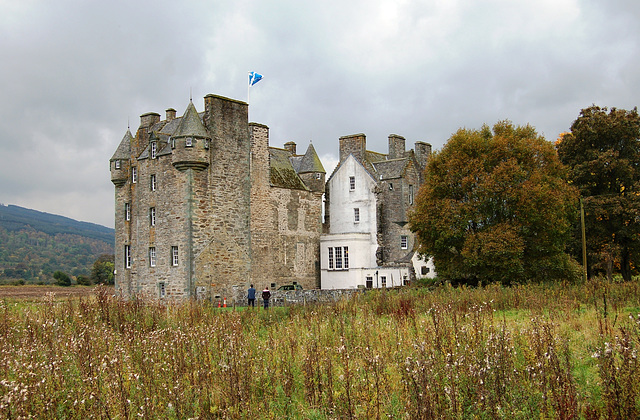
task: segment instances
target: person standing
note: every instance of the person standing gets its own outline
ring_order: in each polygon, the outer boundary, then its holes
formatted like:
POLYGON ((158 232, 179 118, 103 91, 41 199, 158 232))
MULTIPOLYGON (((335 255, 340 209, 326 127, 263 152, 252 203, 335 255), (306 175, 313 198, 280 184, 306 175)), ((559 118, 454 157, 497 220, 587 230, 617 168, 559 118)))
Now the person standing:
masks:
POLYGON ((271 296, 271 291, 270 293, 269 289, 267 285, 264 290, 262 292, 262 297, 264 305, 264 309, 268 309, 269 305, 269 301, 271 296))
POLYGON ((255 307, 255 297, 256 291, 253 285, 254 284, 251 284, 249 289, 248 290, 248 306, 255 307))

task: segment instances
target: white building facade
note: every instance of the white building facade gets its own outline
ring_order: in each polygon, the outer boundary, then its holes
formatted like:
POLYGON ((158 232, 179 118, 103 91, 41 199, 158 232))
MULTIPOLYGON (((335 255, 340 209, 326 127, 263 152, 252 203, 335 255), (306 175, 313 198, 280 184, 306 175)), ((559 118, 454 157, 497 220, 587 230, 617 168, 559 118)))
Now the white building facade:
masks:
POLYGON ((404 150, 404 138, 394 135, 389 136, 389 155, 366 151, 366 139, 363 133, 340 138, 340 162, 326 183, 325 220, 325 232, 320 239, 321 288, 327 289, 372 288, 387 288, 405 285, 418 276, 427 277, 423 273, 435 275, 432 262, 422 260, 415 254, 415 236, 408 228, 407 213, 413 206, 414 197, 422 181, 422 173, 431 150, 430 145, 420 142, 416 143, 417 152, 404 150))

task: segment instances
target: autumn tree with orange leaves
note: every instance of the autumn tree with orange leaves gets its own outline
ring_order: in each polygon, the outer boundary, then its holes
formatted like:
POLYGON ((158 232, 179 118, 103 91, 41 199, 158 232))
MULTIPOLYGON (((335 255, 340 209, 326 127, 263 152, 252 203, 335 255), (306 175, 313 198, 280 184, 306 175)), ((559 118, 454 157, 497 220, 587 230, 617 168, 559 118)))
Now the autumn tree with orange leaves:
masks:
POLYGON ((479 130, 460 129, 448 141, 442 150, 432 155, 425 171, 425 181, 417 196, 415 209, 410 216, 410 226, 417 235, 420 252, 433 257, 439 276, 452 281, 470 284, 496 282, 507 284, 563 279, 574 279, 580 276, 580 267, 565 251, 565 244, 570 238, 572 224, 577 214, 578 192, 565 181, 565 168, 560 162, 552 144, 537 134, 532 126, 514 126, 510 121, 503 121, 494 125, 492 129, 485 125, 479 130))
POLYGON ((630 281, 634 272, 634 263, 638 266, 640 255, 640 117, 636 108, 630 111, 613 108, 609 109, 594 106, 581 110, 579 117, 573 122, 570 133, 564 134, 557 143, 557 148, 561 161, 569 167, 569 181, 579 189, 584 203, 587 247, 589 253, 588 264, 590 273, 619 271, 625 281, 630 281))

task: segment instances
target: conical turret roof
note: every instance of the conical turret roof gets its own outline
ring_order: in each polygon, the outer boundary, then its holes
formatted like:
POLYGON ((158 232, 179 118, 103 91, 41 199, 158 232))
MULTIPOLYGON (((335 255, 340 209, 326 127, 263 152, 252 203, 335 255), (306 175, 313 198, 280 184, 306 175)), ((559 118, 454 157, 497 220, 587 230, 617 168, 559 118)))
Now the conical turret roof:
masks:
POLYGON ((324 168, 313 146, 314 145, 310 143, 305 154, 300 162, 297 173, 326 173, 324 168))
POLYGON ((129 129, 128 129, 124 136, 114 154, 110 160, 112 161, 115 160, 130 159, 131 155, 131 144, 133 137, 129 129))
POLYGON ((178 127, 172 137, 191 137, 206 138, 210 139, 211 137, 204 126, 193 103, 190 101, 178 127))

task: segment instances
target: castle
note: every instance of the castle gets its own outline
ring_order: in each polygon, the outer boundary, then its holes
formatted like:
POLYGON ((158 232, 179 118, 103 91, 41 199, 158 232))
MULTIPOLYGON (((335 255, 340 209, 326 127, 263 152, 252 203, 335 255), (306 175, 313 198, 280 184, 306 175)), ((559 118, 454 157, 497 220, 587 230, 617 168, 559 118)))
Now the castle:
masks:
MULTIPOLYGON (((349 270, 344 259, 349 245, 340 244, 340 269, 336 269, 336 246, 328 246, 337 234, 358 234, 344 224, 342 233, 336 216, 347 203, 335 200, 337 187, 332 184, 332 193, 326 202, 327 222, 323 229, 322 212, 326 173, 311 143, 303 154, 297 154, 296 144, 288 141, 283 148, 270 147, 268 126, 248 122, 248 103, 208 94, 204 99, 204 111, 199 113, 191 100, 181 118, 172 107, 167 109, 164 121, 157 113, 143 114, 135 136, 127 131, 110 161, 111 180, 115 187, 115 227, 116 235, 115 280, 117 293, 125 297, 137 296, 166 299, 237 297, 252 283, 258 287, 296 283, 306 289, 321 288, 384 287, 368 281, 371 268, 384 265, 406 281, 413 276, 413 235, 406 228, 406 212, 412 203, 382 205, 399 197, 394 193, 380 193, 394 179, 401 194, 414 194, 421 182, 421 172, 431 147, 421 142, 419 153, 404 152, 404 139, 394 135, 394 152, 388 155, 368 153, 363 135, 341 139, 341 161, 331 179, 342 179, 351 159, 366 168, 369 177, 380 176, 373 183, 361 182, 371 193, 372 207, 362 210, 363 226, 368 225, 368 249, 351 244, 354 268, 360 267, 358 280, 336 280, 336 276, 349 270), (400 251, 390 245, 400 233, 402 240, 400 251), (326 245, 321 256, 321 243, 326 245), (357 257, 362 250, 367 256, 357 257)), ((387 287, 398 285, 393 280, 387 287)), ((385 269, 378 267, 378 276, 385 269)))

